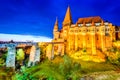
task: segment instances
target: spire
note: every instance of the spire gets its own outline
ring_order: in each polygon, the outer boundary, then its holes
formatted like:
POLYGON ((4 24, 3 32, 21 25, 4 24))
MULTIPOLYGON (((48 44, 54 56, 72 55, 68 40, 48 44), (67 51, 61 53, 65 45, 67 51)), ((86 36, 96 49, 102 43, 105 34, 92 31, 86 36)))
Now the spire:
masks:
POLYGON ((56 20, 55 25, 58 25, 58 18, 56 16, 56 20))
POLYGON ((63 22, 63 26, 65 24, 71 24, 72 22, 72 20, 70 8, 68 5, 67 11, 63 22))
POLYGON ((54 27, 54 31, 58 31, 58 20, 56 16, 56 19, 54 27))

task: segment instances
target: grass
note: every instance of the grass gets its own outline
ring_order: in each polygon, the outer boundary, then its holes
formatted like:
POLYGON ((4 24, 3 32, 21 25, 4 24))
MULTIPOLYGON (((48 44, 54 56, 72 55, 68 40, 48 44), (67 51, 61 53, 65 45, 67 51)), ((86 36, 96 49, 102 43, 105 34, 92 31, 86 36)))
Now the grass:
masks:
POLYGON ((0 67, 0 80, 2 80, 11 79, 14 73, 14 70, 11 68, 0 67))
MULTIPOLYGON (((65 79, 64 75, 60 73, 60 70, 58 65, 60 64, 58 63, 62 63, 64 62, 63 58, 59 57, 56 57, 54 60, 50 61, 47 60, 42 63, 39 64, 39 65, 32 67, 28 69, 27 70, 28 73, 33 73, 35 74, 30 74, 35 77, 41 78, 42 76, 47 78, 50 77, 54 79, 60 80, 64 80, 65 79)), ((71 69, 70 74, 65 75, 67 76, 68 75, 70 76, 68 77, 78 76, 80 77, 86 75, 86 74, 90 74, 96 72, 100 72, 111 71, 115 71, 118 67, 119 69, 119 67, 106 62, 99 63, 95 62, 91 62, 79 60, 71 59, 73 64, 75 62, 76 62, 81 64, 81 68, 80 66, 79 69, 76 71, 72 70, 71 69)), ((71 65, 69 66, 73 66, 75 65, 71 65)))
POLYGON ((81 70, 86 71, 85 73, 97 72, 98 71, 103 71, 116 70, 116 66, 109 63, 103 62, 102 63, 92 62, 80 61, 81 66, 81 70))
MULTIPOLYGON (((61 57, 57 56, 59 57, 55 57, 55 59, 51 61, 47 60, 47 59, 45 60, 39 64, 30 68, 27 68, 25 72, 26 73, 27 73, 31 76, 41 80, 47 78, 49 80, 64 80, 70 78, 72 78, 72 80, 76 80, 81 77, 88 76, 94 77, 95 80, 117 80, 119 78, 120 74, 120 73, 115 72, 116 70, 116 69, 120 68, 120 66, 113 65, 108 62, 103 62, 99 63, 95 62, 85 61, 73 59, 69 57, 61 57), (80 66, 75 67, 75 64, 73 63, 80 63, 80 66)), ((1 67, 0 71, 0 73, 1 71, 0 76, 2 75, 6 76, 8 75, 7 73, 8 71, 1 70, 3 69, 1 67)), ((24 75, 19 75, 22 76, 24 75)))
POLYGON ((54 64, 47 60, 45 61, 39 65, 32 67, 26 70, 27 73, 31 73, 31 72, 35 74, 30 74, 34 77, 40 78, 44 77, 49 78, 47 77, 52 78, 59 80, 63 80, 64 79, 62 75, 59 74, 57 69, 56 68, 54 64), (53 68, 53 66, 54 66, 54 67, 53 68))

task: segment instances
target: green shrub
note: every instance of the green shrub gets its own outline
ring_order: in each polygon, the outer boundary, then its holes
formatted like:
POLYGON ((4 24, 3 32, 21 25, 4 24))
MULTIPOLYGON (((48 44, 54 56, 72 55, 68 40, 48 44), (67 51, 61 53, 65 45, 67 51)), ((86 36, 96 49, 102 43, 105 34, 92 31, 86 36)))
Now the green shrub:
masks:
POLYGON ((114 47, 112 47, 112 48, 108 50, 109 54, 109 56, 108 54, 106 58, 107 62, 109 62, 116 65, 120 65, 120 50, 118 48, 114 47))

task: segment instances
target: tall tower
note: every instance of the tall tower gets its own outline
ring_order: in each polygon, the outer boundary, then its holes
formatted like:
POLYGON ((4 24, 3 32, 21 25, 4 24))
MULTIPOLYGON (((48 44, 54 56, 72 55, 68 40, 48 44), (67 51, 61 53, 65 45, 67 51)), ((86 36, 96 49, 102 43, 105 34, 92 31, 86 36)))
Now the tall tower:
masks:
POLYGON ((58 39, 59 37, 58 24, 58 19, 56 17, 55 25, 54 26, 53 33, 54 39, 58 39))
POLYGON ((70 8, 68 5, 67 11, 63 22, 63 27, 66 25, 71 25, 72 24, 72 20, 70 8))
POLYGON ((58 31, 58 20, 56 16, 56 20, 54 26, 54 31, 53 29, 54 32, 58 31))
POLYGON ((62 24, 64 25, 62 26, 63 32, 63 37, 65 41, 67 40, 68 32, 69 29, 72 23, 72 19, 71 14, 70 7, 68 6, 66 14, 64 20, 62 24))

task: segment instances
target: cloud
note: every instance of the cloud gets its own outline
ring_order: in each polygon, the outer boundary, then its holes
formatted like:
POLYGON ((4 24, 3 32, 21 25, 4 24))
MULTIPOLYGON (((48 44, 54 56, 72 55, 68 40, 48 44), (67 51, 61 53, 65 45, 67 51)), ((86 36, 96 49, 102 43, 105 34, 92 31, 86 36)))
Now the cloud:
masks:
POLYGON ((38 36, 28 35, 24 35, 10 34, 0 34, 0 41, 11 41, 9 40, 17 41, 28 41, 41 42, 50 42, 52 39, 48 37, 42 36, 38 36))

